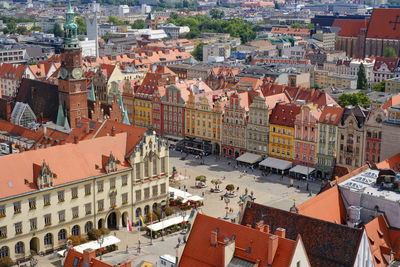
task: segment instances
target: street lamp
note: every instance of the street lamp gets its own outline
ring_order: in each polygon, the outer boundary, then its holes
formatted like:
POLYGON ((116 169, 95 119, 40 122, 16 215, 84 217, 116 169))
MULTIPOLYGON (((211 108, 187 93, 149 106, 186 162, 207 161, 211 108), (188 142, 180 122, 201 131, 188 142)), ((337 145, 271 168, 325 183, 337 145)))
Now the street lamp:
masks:
POLYGON ((100 256, 100 260, 102 260, 102 253, 103 255, 102 250, 102 246, 104 242, 104 237, 102 234, 97 240, 98 245, 99 243, 100 256))
POLYGON ((228 216, 228 206, 230 202, 230 199, 228 197, 224 197, 224 201, 226 205, 226 209, 225 207, 226 211, 226 215, 225 217, 227 220, 228 216))

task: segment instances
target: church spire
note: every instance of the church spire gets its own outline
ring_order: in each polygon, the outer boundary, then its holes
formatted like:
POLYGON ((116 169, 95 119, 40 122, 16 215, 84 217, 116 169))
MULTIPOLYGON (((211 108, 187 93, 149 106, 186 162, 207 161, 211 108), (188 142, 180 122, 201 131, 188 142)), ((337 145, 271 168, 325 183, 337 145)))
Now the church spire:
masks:
POLYGON ((75 22, 75 14, 72 8, 71 3, 72 2, 68 1, 68 8, 66 14, 66 21, 64 25, 64 44, 67 45, 73 45, 78 44, 78 40, 77 35, 78 35, 77 30, 77 25, 75 22))

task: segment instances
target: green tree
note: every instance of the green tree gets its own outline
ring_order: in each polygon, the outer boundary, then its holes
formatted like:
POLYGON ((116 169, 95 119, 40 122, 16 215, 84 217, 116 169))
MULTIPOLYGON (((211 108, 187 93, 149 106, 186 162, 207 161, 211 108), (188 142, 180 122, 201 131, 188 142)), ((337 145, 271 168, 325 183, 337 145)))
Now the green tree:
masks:
POLYGON ((81 17, 77 17, 76 19, 76 23, 78 27, 78 34, 85 35, 87 34, 86 21, 81 17))
POLYGON ((281 21, 280 20, 279 25, 286 25, 286 22, 285 21, 281 21))
POLYGON ((196 46, 196 48, 191 52, 193 53, 191 53, 194 58, 199 61, 203 61, 203 48, 205 44, 204 43, 200 43, 200 44, 196 46))
POLYGON ((39 26, 34 26, 29 30, 32 31, 37 31, 41 32, 42 30, 43 29, 39 26))
POLYGON ((345 107, 349 105, 356 106, 358 105, 363 106, 369 106, 370 104, 370 100, 367 95, 363 92, 359 92, 355 94, 343 94, 339 97, 338 104, 343 107, 345 107))
POLYGON ((294 23, 289 26, 292 28, 304 28, 302 27, 304 26, 299 23, 294 23))
POLYGON ((224 16, 225 15, 224 11, 217 9, 213 8, 215 9, 212 9, 210 12, 210 16, 214 19, 222 19, 224 16))
POLYGON ((231 192, 235 190, 235 186, 232 184, 228 184, 225 189, 231 193, 231 192))
POLYGON ((386 81, 382 81, 382 82, 377 83, 373 86, 372 90, 375 91, 381 92, 385 92, 385 87, 386 81))
POLYGON ((145 26, 145 21, 141 19, 137 19, 139 20, 135 20, 133 24, 130 26, 134 29, 143 29, 145 26))
POLYGON ((35 59, 34 58, 30 58, 27 62, 27 65, 36 65, 37 63, 35 59))
POLYGON ((114 16, 110 16, 107 20, 106 22, 111 23, 115 25, 123 25, 124 23, 123 21, 114 16))
POLYGON ((357 75, 358 79, 357 80, 357 89, 368 90, 368 82, 366 77, 365 68, 362 62, 361 61, 357 75))
POLYGON ((8 33, 14 34, 15 32, 16 34, 17 26, 17 25, 15 21, 11 21, 6 24, 6 29, 7 27, 8 33))
POLYGON ((89 230, 87 234, 88 235, 88 239, 91 240, 98 240, 99 238, 102 234, 101 230, 94 228, 93 228, 89 230))
POLYGON ((16 32, 21 35, 26 35, 28 32, 27 28, 24 26, 19 26, 18 28, 17 26, 16 32))
POLYGON ((62 29, 60 24, 58 23, 57 22, 54 26, 53 30, 53 34, 57 37, 62 37, 64 33, 62 29))
POLYGON ((392 47, 386 47, 384 51, 384 57, 389 58, 397 58, 397 54, 394 48, 392 47))

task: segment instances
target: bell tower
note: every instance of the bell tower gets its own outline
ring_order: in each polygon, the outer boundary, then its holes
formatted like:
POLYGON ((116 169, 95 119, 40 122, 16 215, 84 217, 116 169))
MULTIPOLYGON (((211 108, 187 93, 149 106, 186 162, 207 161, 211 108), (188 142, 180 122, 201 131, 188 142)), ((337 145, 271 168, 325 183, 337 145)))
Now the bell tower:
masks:
POLYGON ((75 22, 75 15, 70 2, 68 2, 68 9, 66 13, 66 21, 64 25, 64 42, 61 49, 61 64, 58 81, 58 89, 60 104, 62 107, 61 112, 65 113, 65 117, 69 122, 70 128, 75 128, 76 124, 75 119, 77 118, 88 117, 87 92, 87 81, 84 75, 84 72, 82 68, 82 50, 79 45, 78 36, 77 38, 78 30, 77 25, 75 22))

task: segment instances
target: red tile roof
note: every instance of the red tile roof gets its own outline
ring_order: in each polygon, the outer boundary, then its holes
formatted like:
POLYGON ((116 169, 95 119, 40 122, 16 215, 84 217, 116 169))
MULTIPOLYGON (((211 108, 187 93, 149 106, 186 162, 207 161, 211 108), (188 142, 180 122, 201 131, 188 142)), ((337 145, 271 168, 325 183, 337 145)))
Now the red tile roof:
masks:
POLYGON ((324 124, 337 125, 338 125, 342 116, 344 110, 342 107, 338 106, 325 106, 322 111, 322 113, 319 119, 319 122, 324 124))
POLYGON ((278 34, 298 35, 310 35, 310 29, 294 28, 276 27, 272 27, 271 33, 278 34))
POLYGON ((101 64, 100 67, 101 70, 107 78, 108 80, 117 66, 116 65, 106 64, 101 64))
POLYGON ((344 224, 347 218, 347 214, 338 186, 335 186, 319 194, 313 198, 297 206, 299 214, 322 220, 340 224, 344 224))
POLYGON ((384 104, 383 104, 382 108, 383 110, 387 110, 387 108, 400 104, 400 94, 399 94, 397 95, 396 95, 392 97, 384 104))
POLYGON ((272 112, 271 116, 270 117, 270 124, 274 124, 279 125, 290 127, 294 127, 294 122, 297 114, 299 114, 300 110, 300 105, 292 104, 278 104, 272 112))
POLYGON ((376 57, 376 60, 374 65, 373 70, 378 70, 382 64, 386 64, 389 70, 393 72, 396 67, 398 66, 399 62, 399 58, 390 58, 380 57, 376 57))
POLYGON ((16 65, 7 63, 3 63, 0 67, 0 77, 4 78, 15 79, 17 80, 22 79, 22 75, 24 74, 25 70, 28 67, 25 65, 16 65))
POLYGON ((128 163, 124 162, 127 150, 127 145, 128 133, 121 133, 114 136, 109 136, 82 141, 77 144, 68 144, 50 147, 43 149, 33 150, 20 153, 7 155, 0 158, 0 166, 9 166, 1 169, 0 176, 0 198, 4 198, 34 191, 38 189, 35 183, 32 170, 34 164, 41 165, 45 161, 49 166, 52 172, 57 175, 57 179, 54 179, 54 185, 60 185, 99 175, 103 173, 102 169, 95 166, 102 166, 102 155, 109 155, 111 151, 115 158, 121 161, 117 169, 121 170, 130 168, 128 163), (68 157, 60 157, 60 155, 68 155, 68 157), (23 181, 28 180, 27 184, 23 181))
MULTIPOLYGON (((198 213, 197 215, 181 258, 179 265, 183 267, 190 266, 202 267, 203 266, 222 266, 224 242, 234 239, 235 245, 234 254, 233 256, 253 263, 259 266, 268 266, 268 255, 269 243, 268 241, 272 234, 238 224, 233 223, 211 217, 198 213), (210 238, 217 228, 217 246, 211 246, 210 238), (250 247, 250 252, 247 251, 250 247)), ((290 266, 291 262, 296 247, 297 237, 292 240, 286 238, 278 237, 278 246, 271 266, 283 267, 290 266)))
POLYGON ((71 248, 68 253, 67 255, 63 266, 66 267, 131 267, 131 262, 121 263, 116 265, 112 265, 102 261, 96 258, 96 254, 94 250, 90 251, 85 251, 81 253, 77 251, 73 248, 71 248), (77 265, 73 265, 77 258, 77 265))
POLYGON ((334 23, 334 25, 337 20, 340 21, 335 25, 340 25, 341 23, 341 26, 333 26, 334 27, 340 27, 341 29, 338 34, 339 36, 348 37, 357 37, 360 35, 361 29, 366 29, 368 25, 368 21, 366 20, 348 19, 336 19, 334 23))
POLYGON ((395 23, 400 21, 400 9, 396 8, 374 8, 371 16, 366 36, 368 38, 391 39, 396 39, 396 40, 400 39, 400 25, 395 23))

